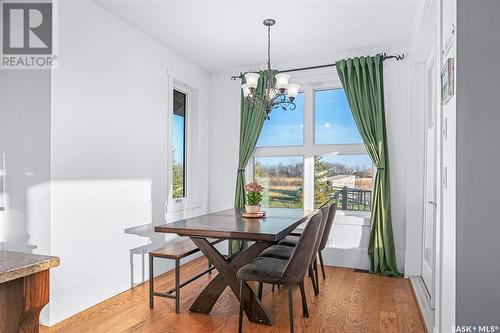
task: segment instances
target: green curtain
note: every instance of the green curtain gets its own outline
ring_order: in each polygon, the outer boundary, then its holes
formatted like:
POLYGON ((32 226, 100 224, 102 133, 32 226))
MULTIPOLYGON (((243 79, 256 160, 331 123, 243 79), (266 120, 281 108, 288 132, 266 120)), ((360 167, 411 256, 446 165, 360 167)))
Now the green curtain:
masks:
POLYGON ((397 269, 391 218, 389 169, 385 119, 383 81, 383 59, 380 54, 373 57, 359 57, 337 61, 336 67, 355 121, 372 162, 377 169, 374 183, 371 218, 372 224, 368 252, 371 266, 370 272, 386 276, 401 276, 397 269))
MULTIPOLYGON (((243 208, 245 204, 245 194, 244 190, 245 182, 245 169, 248 162, 252 156, 254 150, 266 117, 265 109, 259 104, 251 105, 241 92, 240 126, 239 160, 238 165, 235 196, 235 208, 243 208)), ((268 76, 268 71, 259 71, 260 76, 256 90, 257 95, 265 93, 268 76)), ((239 242, 233 241, 232 246, 233 252, 237 252, 241 248, 246 245, 239 242)), ((272 78, 278 71, 272 71, 272 78)))

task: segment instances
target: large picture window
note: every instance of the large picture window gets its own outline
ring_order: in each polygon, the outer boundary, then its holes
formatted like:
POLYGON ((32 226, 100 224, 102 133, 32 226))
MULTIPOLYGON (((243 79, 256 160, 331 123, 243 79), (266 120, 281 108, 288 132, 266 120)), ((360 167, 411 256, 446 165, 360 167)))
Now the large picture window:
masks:
POLYGON ((277 157, 259 157, 255 158, 255 180, 264 187, 262 203, 262 207, 281 208, 294 208, 303 207, 302 197, 303 179, 303 160, 302 156, 281 156, 277 157))
POLYGON ((314 157, 314 182, 315 208, 319 208, 321 204, 330 198, 334 197, 338 205, 339 209, 348 210, 369 211, 371 207, 372 179, 373 165, 368 155, 320 155, 314 157))
POLYGON ((345 93, 343 89, 327 89, 314 91, 314 113, 315 123, 314 140, 315 144, 361 144, 362 140, 359 133, 350 110, 345 93))
POLYGON ((271 120, 266 120, 254 153, 253 173, 254 179, 264 187, 262 206, 267 207, 278 207, 316 209, 329 200, 334 200, 338 205, 338 209, 354 211, 371 211, 373 168, 371 160, 367 154, 347 101, 344 90, 338 87, 327 88, 321 85, 319 89, 312 85, 304 85, 304 89, 297 98, 297 106, 295 110, 274 109, 270 114, 271 120))
POLYGON ((186 197, 186 120, 186 113, 187 95, 174 89, 173 96, 173 124, 172 128, 173 142, 173 152, 172 175, 172 196, 174 199, 178 199, 186 197))
POLYGON ((277 110, 279 112, 273 112, 269 120, 266 120, 257 143, 257 147, 269 147, 286 146, 303 145, 304 141, 304 94, 300 92, 295 100, 296 109, 292 110, 288 106, 285 110, 281 109, 277 110))

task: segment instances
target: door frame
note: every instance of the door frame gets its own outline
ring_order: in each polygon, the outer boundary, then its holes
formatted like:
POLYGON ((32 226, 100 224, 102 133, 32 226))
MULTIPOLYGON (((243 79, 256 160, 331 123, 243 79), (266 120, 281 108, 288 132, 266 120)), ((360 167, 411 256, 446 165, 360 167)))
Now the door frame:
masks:
POLYGON ((422 243, 421 266, 421 275, 424 285, 429 297, 429 304, 431 309, 434 309, 436 293, 437 251, 439 241, 436 236, 439 221, 438 206, 440 200, 439 171, 441 163, 440 150, 440 122, 438 118, 440 118, 440 109, 438 105, 438 97, 437 90, 438 84, 436 76, 436 72, 439 67, 439 60, 436 55, 436 42, 434 41, 428 54, 425 64, 425 80, 424 88, 425 92, 424 141, 424 179, 422 226, 422 243), (433 233, 433 256, 430 269, 432 270, 430 280, 430 286, 426 283, 424 275, 425 249, 425 239, 427 212, 430 207, 431 202, 427 196, 428 190, 427 188, 428 184, 427 176, 429 171, 427 162, 429 145, 428 140, 429 122, 432 118, 434 122, 434 162, 432 166, 434 174, 434 194, 432 200, 434 202, 433 207, 434 221, 432 235, 433 233), (434 82, 429 86, 429 75, 433 75, 434 82), (429 71, 432 65, 433 72, 429 71), (434 100, 429 100, 434 96, 434 100))
POLYGON ((431 333, 440 327, 441 267, 441 176, 441 130, 440 81, 441 58, 440 51, 441 39, 439 26, 441 11, 441 3, 437 0, 427 0, 423 6, 421 15, 415 31, 417 31, 410 44, 409 52, 411 56, 410 63, 410 140, 408 149, 406 246, 405 257, 405 276, 409 278, 417 299, 427 330, 431 333), (435 89, 437 141, 436 150, 436 181, 437 186, 436 197, 436 215, 434 241, 435 250, 434 279, 434 294, 435 310, 432 309, 430 299, 422 279, 424 205, 425 155, 425 133, 426 124, 423 110, 425 110, 426 63, 432 51, 434 59, 434 74, 436 85, 435 89))

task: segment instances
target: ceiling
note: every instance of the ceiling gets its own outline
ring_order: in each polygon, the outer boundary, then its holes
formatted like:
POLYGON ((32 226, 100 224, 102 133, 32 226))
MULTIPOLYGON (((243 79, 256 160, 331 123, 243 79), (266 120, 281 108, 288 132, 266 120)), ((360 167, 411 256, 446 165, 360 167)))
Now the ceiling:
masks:
POLYGON ((244 68, 266 64, 266 54, 267 32, 262 23, 263 19, 270 17, 276 19, 277 23, 271 30, 271 55, 273 63, 287 63, 293 60, 304 60, 330 56, 366 49, 385 49, 407 42, 410 36, 419 4, 417 0, 404 0, 382 1, 378 0, 322 1, 245 1, 239 0, 207 1, 139 1, 95 0, 98 4, 193 62, 211 72, 232 68, 244 68))

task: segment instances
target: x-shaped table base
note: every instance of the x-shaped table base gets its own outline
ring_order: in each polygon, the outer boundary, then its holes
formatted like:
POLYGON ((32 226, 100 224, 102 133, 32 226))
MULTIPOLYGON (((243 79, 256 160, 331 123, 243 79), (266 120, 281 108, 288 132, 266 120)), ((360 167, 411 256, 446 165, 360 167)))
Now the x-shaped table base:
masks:
MULTIPOLYGON (((197 238, 191 237, 192 240, 210 261, 219 273, 205 288, 196 299, 190 308, 190 312, 195 312, 209 314, 218 299, 228 285, 231 289, 238 299, 240 283, 236 276, 239 269, 248 263, 257 256, 265 249, 271 245, 270 243, 261 243, 257 242, 227 259, 208 241, 204 238, 197 238)), ((271 316, 267 311, 251 288, 244 282, 243 291, 243 302, 244 310, 249 320, 256 323, 271 325, 271 316)))

